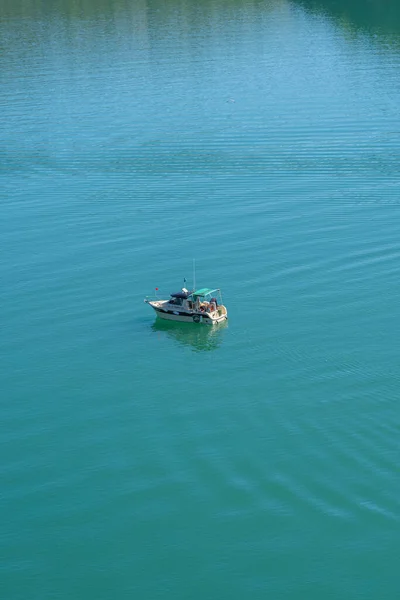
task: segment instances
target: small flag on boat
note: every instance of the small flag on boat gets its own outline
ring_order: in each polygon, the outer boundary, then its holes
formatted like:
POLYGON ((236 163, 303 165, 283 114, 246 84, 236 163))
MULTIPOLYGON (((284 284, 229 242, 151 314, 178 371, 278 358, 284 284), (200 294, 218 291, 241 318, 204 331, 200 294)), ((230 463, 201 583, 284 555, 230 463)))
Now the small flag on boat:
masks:
POLYGON ((158 291, 158 287, 156 287, 155 290, 158 291))

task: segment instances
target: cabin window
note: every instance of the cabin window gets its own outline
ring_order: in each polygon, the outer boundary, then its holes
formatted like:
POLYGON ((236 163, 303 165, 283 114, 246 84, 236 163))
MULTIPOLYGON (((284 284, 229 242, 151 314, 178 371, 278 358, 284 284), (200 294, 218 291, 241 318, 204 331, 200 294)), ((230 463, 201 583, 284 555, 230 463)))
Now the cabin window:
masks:
POLYGON ((182 304, 182 299, 180 298, 172 298, 169 303, 174 305, 181 306, 182 304))

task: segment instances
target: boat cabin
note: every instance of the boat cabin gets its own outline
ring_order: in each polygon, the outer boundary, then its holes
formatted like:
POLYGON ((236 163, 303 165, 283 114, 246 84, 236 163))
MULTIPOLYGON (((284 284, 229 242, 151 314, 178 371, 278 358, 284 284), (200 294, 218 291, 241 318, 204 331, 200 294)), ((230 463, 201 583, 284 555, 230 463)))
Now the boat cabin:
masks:
POLYGON ((175 293, 171 294, 171 298, 168 302, 170 305, 183 307, 192 311, 194 302, 192 296, 194 291, 189 291, 184 288, 183 287, 182 291, 175 293))
POLYGON ((180 309, 198 312, 214 312, 222 302, 220 297, 219 302, 217 296, 220 296, 220 289, 215 289, 203 288, 197 291, 190 291, 184 288, 179 292, 171 294, 171 299, 167 302, 174 307, 182 307, 180 309))

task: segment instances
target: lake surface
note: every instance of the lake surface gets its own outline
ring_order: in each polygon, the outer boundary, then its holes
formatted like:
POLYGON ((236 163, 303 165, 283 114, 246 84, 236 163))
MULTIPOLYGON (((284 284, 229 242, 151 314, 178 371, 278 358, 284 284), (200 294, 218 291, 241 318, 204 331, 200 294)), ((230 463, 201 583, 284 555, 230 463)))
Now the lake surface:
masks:
POLYGON ((0 252, 1 360, 2 599, 7 600, 88 599, 189 600, 396 600, 400 594, 398 570, 400 523, 399 432, 400 120, 400 14, 396 3, 304 1, 85 0, 3 0, 0 5, 1 157, 0 252), (230 317, 226 328, 160 324, 142 300, 158 287, 161 298, 192 281, 192 258, 196 259, 197 286, 221 286, 230 317))

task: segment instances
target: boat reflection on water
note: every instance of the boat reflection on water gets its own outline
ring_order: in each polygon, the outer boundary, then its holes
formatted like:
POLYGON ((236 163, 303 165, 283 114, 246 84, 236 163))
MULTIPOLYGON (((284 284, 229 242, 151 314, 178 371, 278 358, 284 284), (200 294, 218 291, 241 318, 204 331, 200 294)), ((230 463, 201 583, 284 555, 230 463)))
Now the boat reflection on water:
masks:
POLYGON ((223 330, 227 329, 227 321, 222 322, 211 326, 177 322, 167 321, 157 318, 152 326, 152 330, 160 335, 171 337, 178 342, 184 345, 192 347, 193 351, 199 352, 216 350, 221 345, 223 330))

